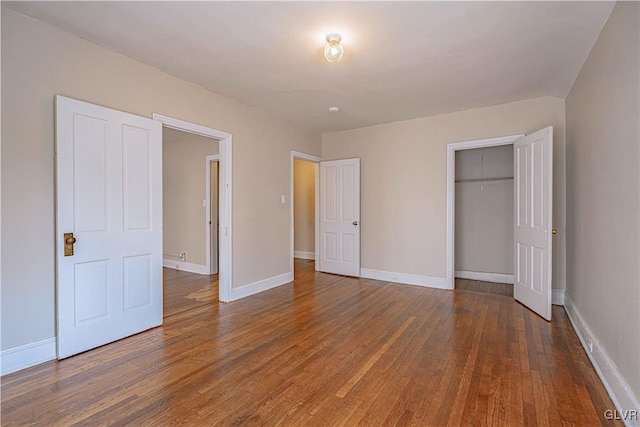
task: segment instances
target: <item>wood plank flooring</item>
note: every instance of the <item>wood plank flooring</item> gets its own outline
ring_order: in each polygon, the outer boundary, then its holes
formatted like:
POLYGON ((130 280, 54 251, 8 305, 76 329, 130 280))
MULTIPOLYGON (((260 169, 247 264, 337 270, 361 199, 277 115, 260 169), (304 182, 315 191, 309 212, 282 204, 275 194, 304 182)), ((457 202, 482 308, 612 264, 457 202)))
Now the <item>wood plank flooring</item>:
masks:
POLYGON ((511 284, 499 283, 475 280, 456 278, 455 281, 455 286, 456 290, 462 290, 500 295, 512 297, 513 295, 513 285, 511 284))
POLYGON ((411 425, 415 426, 474 425, 616 425, 603 417, 604 410, 614 408, 561 307, 553 307, 553 321, 548 323, 508 297, 460 290, 447 291, 316 273, 312 261, 296 260, 295 282, 227 305, 217 302, 217 277, 165 270, 165 325, 59 362, 53 361, 1 378, 1 425, 289 425, 294 426, 411 425))

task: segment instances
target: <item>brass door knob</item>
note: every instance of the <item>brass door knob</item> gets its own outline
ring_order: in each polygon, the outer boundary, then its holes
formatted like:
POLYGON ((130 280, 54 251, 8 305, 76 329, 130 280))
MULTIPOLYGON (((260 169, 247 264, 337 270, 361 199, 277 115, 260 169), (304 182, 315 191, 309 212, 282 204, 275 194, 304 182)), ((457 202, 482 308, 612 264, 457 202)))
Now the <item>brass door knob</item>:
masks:
POLYGON ((557 234, 557 230, 554 228, 553 230, 552 228, 552 233, 553 235, 557 234))
POLYGON ((64 256, 73 256, 74 254, 74 244, 76 243, 76 239, 73 235, 73 233, 64 233, 64 256))

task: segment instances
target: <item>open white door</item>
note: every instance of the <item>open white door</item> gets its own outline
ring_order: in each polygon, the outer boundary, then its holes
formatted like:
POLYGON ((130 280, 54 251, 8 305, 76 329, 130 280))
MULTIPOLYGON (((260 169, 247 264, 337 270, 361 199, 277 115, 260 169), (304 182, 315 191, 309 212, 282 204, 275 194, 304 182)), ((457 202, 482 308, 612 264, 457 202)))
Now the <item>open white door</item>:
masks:
MULTIPOLYGON (((219 155, 216 160, 208 160, 209 173, 210 177, 209 182, 209 223, 210 245, 210 274, 218 274, 218 262, 219 240, 218 235, 219 231, 218 214, 218 193, 219 189, 218 184, 219 178, 218 174, 219 166, 219 155)), ((207 156, 207 159, 211 159, 214 156, 207 156)))
POLYGON ((57 230, 56 234, 57 274, 57 308, 58 358, 64 358, 159 325, 162 321, 162 125, 157 121, 71 99, 57 95, 56 108, 57 230))
POLYGON ((552 216, 552 127, 548 127, 517 140, 514 144, 514 163, 515 183, 514 187, 515 215, 515 276, 514 295, 516 299, 547 320, 551 320, 552 274, 552 238, 551 234, 552 216))
POLYGON ((320 162, 320 271, 358 277, 360 276, 360 159, 341 160, 320 162))

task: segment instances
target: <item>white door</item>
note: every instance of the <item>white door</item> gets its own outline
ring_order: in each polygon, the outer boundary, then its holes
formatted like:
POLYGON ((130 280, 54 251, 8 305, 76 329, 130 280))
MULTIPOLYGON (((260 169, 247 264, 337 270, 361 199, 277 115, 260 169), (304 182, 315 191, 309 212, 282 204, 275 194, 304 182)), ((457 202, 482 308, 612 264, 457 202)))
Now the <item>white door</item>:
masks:
POLYGON ((552 142, 552 127, 548 127, 517 140, 514 144, 514 163, 515 183, 514 187, 515 215, 515 277, 514 296, 519 301, 547 320, 551 320, 552 270, 552 142))
POLYGON ((320 162, 320 271, 344 275, 360 277, 360 159, 347 159, 343 160, 320 162))
POLYGON ((56 236, 58 358, 64 358, 162 324, 162 145, 161 122, 71 99, 57 95, 56 106, 57 231, 56 236), (73 249, 73 255, 65 255, 65 245, 73 249))
POLYGON ((210 179, 210 214, 209 218, 210 236, 210 266, 211 264, 210 274, 218 274, 218 232, 219 234, 218 226, 218 180, 219 160, 209 161, 210 179))

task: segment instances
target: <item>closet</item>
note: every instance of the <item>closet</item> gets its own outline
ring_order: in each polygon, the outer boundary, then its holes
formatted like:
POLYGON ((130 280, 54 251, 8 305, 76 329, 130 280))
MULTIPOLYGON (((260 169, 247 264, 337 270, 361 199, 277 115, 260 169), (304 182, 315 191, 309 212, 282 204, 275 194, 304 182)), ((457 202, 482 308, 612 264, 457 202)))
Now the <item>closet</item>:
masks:
MULTIPOLYGON (((455 267, 456 289, 464 285, 464 289, 481 290, 492 289, 491 285, 483 282, 500 283, 514 285, 514 190, 513 145, 455 151, 455 267)), ((502 286, 499 293, 508 294, 513 292, 512 286, 506 287, 502 286)))

